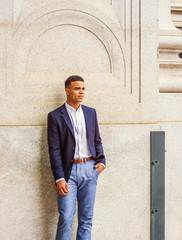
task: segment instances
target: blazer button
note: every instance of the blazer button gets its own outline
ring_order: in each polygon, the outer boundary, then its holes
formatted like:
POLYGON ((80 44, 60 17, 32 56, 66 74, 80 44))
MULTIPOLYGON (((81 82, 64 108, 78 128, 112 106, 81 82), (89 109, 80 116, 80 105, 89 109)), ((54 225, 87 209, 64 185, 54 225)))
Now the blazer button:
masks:
POLYGON ((72 150, 75 150, 75 147, 73 147, 72 150))

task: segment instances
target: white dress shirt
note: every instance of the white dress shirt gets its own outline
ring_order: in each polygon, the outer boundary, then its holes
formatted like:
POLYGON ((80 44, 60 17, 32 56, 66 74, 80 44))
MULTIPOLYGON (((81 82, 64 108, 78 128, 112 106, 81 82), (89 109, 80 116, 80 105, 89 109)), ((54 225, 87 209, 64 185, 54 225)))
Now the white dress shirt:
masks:
MULTIPOLYGON (((75 147, 74 159, 81 158, 86 158, 92 156, 92 155, 89 148, 87 136, 85 119, 81 104, 77 110, 76 109, 72 107, 66 102, 65 105, 67 111, 71 121, 75 137, 76 146, 75 147)), ((65 178, 61 178, 56 180, 56 184, 59 181, 63 180, 65 178)), ((102 165, 105 167, 105 166, 103 163, 102 165)))
POLYGON ((87 137, 86 126, 84 114, 82 109, 81 104, 77 110, 69 105, 70 104, 65 103, 66 108, 71 121, 75 137, 76 147, 75 145, 75 150, 74 159, 79 158, 84 158, 92 156, 89 147, 87 137))

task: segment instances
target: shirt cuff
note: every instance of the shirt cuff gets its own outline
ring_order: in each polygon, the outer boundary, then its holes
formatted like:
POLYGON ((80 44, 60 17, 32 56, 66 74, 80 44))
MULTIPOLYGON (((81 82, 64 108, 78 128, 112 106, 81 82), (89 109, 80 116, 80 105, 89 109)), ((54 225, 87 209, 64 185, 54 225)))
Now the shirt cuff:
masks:
POLYGON ((56 180, 56 183, 62 180, 66 180, 64 178, 60 178, 56 180))
POLYGON ((105 169, 105 164, 101 163, 100 164, 104 166, 105 169))

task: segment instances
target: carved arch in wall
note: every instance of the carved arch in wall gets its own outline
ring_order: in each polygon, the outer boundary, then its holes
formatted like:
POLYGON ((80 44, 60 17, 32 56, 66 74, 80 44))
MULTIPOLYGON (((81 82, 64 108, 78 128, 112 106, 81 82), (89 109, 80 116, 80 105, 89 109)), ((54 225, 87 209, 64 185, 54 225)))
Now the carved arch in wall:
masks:
POLYGON ((113 74, 121 83, 121 88, 126 87, 126 72, 125 47, 123 31, 119 23, 116 18, 110 18, 100 10, 87 5, 77 3, 70 1, 66 8, 64 3, 51 4, 46 6, 31 13, 20 22, 16 24, 13 33, 11 45, 9 47, 9 55, 11 67, 11 71, 9 76, 13 89, 20 85, 32 86, 41 85, 45 74, 47 76, 53 72, 93 72, 113 74), (78 66, 72 57, 74 55, 72 51, 74 51, 79 63, 78 66), (73 35, 73 39, 71 39, 70 31, 73 35), (86 60, 91 58, 91 62, 86 60), (71 68, 69 65, 71 62, 71 68))

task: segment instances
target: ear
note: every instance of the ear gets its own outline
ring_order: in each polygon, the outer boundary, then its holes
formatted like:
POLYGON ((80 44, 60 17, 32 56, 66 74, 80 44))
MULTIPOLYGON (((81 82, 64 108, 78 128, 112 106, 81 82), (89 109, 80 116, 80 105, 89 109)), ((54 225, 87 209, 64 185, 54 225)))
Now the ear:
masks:
POLYGON ((66 88, 65 91, 66 95, 69 95, 69 88, 66 88))

